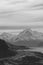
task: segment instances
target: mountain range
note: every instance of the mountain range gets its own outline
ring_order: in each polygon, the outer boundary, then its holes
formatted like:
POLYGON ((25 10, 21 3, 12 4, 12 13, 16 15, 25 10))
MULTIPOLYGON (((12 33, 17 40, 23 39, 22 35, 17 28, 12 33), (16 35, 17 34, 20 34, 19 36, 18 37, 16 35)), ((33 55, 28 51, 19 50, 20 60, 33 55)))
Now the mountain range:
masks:
MULTIPOLYGON (((28 50, 27 51, 25 49, 27 48, 25 46, 17 46, 17 45, 10 44, 10 46, 8 46, 9 43, 2 39, 0 39, 0 65, 30 65, 30 64, 32 65, 35 64, 35 65, 43 65, 43 53, 40 52, 37 52, 37 51, 28 51, 28 50), (21 49, 21 51, 18 51, 18 49, 21 49), (13 48, 13 49, 12 48, 13 48), (25 50, 25 51, 24 50, 25 50)), ((28 48, 29 49, 29 48, 28 48)))
POLYGON ((31 31, 33 30, 29 28, 27 29, 23 30, 25 31, 20 32, 20 33, 17 37, 14 42, 14 44, 18 45, 22 45, 30 47, 43 47, 43 33, 35 31, 31 31))
POLYGON ((43 33, 37 32, 38 31, 33 31, 29 28, 27 29, 26 29, 18 34, 19 35, 14 35, 10 33, 7 33, 5 32, 0 35, 0 65, 31 65, 29 64, 33 65, 35 64, 36 65, 43 65, 43 37, 43 33), (41 46, 42 48, 40 48, 41 46), (32 47, 33 47, 33 48, 32 49, 32 47), (35 49, 35 47, 36 47, 36 48, 35 49))
POLYGON ((35 40, 43 40, 43 33, 35 31, 33 31, 29 28, 27 29, 23 30, 25 31, 20 32, 20 33, 17 37, 21 40, 27 40, 28 41, 32 39, 35 40))
POLYGON ((0 38, 6 40, 4 41, 10 42, 10 43, 15 45, 19 45, 24 46, 22 45, 26 46, 25 45, 29 47, 38 47, 43 46, 43 33, 35 31, 32 31, 32 29, 28 28, 26 29, 25 29, 17 35, 14 35, 10 33, 7 33, 5 32, 0 35, 0 38))
POLYGON ((11 33, 3 32, 4 33, 0 34, 0 39, 2 39, 8 42, 10 42, 12 40, 13 42, 13 38, 14 40, 17 36, 16 35, 11 33))

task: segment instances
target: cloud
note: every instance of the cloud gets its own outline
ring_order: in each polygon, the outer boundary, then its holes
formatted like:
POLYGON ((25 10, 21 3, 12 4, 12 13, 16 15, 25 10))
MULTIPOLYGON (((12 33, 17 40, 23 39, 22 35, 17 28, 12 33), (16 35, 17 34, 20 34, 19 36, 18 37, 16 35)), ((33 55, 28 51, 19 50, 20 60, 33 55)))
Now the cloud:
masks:
POLYGON ((14 26, 14 25, 39 25, 39 26, 42 25, 43 26, 43 23, 42 23, 43 22, 43 0, 0 0, 0 26, 3 26, 4 25, 5 26, 6 25, 7 26, 8 25, 8 26, 14 26), (40 23, 37 23, 37 22, 40 22, 40 23), (36 23, 35 22, 36 22, 36 23))
POLYGON ((26 7, 29 11, 29 9, 32 10, 43 9, 43 0, 28 0, 28 5, 26 7))
POLYGON ((27 10, 32 9, 36 9, 34 8, 39 9, 43 8, 43 0, 0 0, 0 12, 7 11, 19 11, 17 10, 21 11, 19 10, 29 9, 27 10))
POLYGON ((5 11, 9 11, 10 9, 10 11, 14 10, 15 11, 19 10, 24 9, 24 8, 26 4, 25 0, 12 0, 6 1, 8 0, 3 0, 1 1, 0 2, 0 12, 3 11, 1 12, 5 11))

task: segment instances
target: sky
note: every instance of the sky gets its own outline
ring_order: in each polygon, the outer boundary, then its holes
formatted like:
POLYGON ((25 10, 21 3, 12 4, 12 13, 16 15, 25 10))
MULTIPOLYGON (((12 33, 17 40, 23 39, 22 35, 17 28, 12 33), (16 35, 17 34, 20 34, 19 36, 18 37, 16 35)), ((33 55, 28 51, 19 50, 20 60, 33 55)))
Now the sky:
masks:
POLYGON ((30 26, 37 27, 42 27, 43 29, 43 0, 0 0, 0 26, 26 26, 24 25, 28 26, 26 25, 30 26))

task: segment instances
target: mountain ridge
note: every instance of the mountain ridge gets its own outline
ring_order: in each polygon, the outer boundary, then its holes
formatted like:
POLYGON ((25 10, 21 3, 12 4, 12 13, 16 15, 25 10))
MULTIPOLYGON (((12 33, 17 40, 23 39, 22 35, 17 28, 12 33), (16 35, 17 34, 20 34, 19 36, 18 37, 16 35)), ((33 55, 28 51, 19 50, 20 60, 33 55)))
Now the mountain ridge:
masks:
POLYGON ((30 29, 25 29, 24 31, 20 32, 20 33, 15 40, 14 44, 17 45, 21 45, 22 47, 22 45, 30 47, 38 47, 43 46, 43 34, 39 32, 35 31, 33 31, 29 28, 30 29))
POLYGON ((35 31, 33 31, 29 28, 27 29, 23 30, 25 31, 19 32, 21 33, 17 36, 19 39, 22 38, 22 41, 24 37, 24 40, 29 40, 29 38, 35 40, 39 40, 37 39, 42 40, 43 40, 43 33, 35 31))
POLYGON ((43 44, 43 33, 35 31, 31 31, 33 30, 30 28, 26 28, 28 29, 25 29, 17 35, 15 35, 8 33, 5 32, 0 35, 0 38, 5 40, 6 41, 11 43, 9 44, 18 45, 22 45, 20 46, 26 45, 30 47, 32 47, 37 46, 35 47, 40 46, 38 47, 42 46, 43 44), (41 44, 42 42, 42 45, 41 44))

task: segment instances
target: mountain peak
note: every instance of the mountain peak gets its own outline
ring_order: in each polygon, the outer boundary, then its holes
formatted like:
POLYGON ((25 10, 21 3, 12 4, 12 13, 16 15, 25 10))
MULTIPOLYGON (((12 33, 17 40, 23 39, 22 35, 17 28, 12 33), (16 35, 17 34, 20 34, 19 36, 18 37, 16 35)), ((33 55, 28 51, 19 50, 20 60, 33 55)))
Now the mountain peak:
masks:
POLYGON ((21 33, 21 35, 26 33, 27 34, 31 35, 32 31, 30 28, 26 28, 28 29, 25 29, 21 32, 20 32, 19 36, 21 33))
POLYGON ((30 28, 26 28, 28 29, 25 29, 21 32, 20 33, 17 37, 16 41, 17 40, 28 40, 28 41, 32 39, 35 40, 37 39, 38 41, 38 39, 41 40, 43 39, 43 35, 42 37, 43 34, 37 31, 32 31, 32 29, 30 28))
POLYGON ((26 28, 28 29, 24 29, 22 32, 21 31, 17 37, 17 39, 24 40, 29 40, 31 37, 33 32, 30 28, 26 28))

